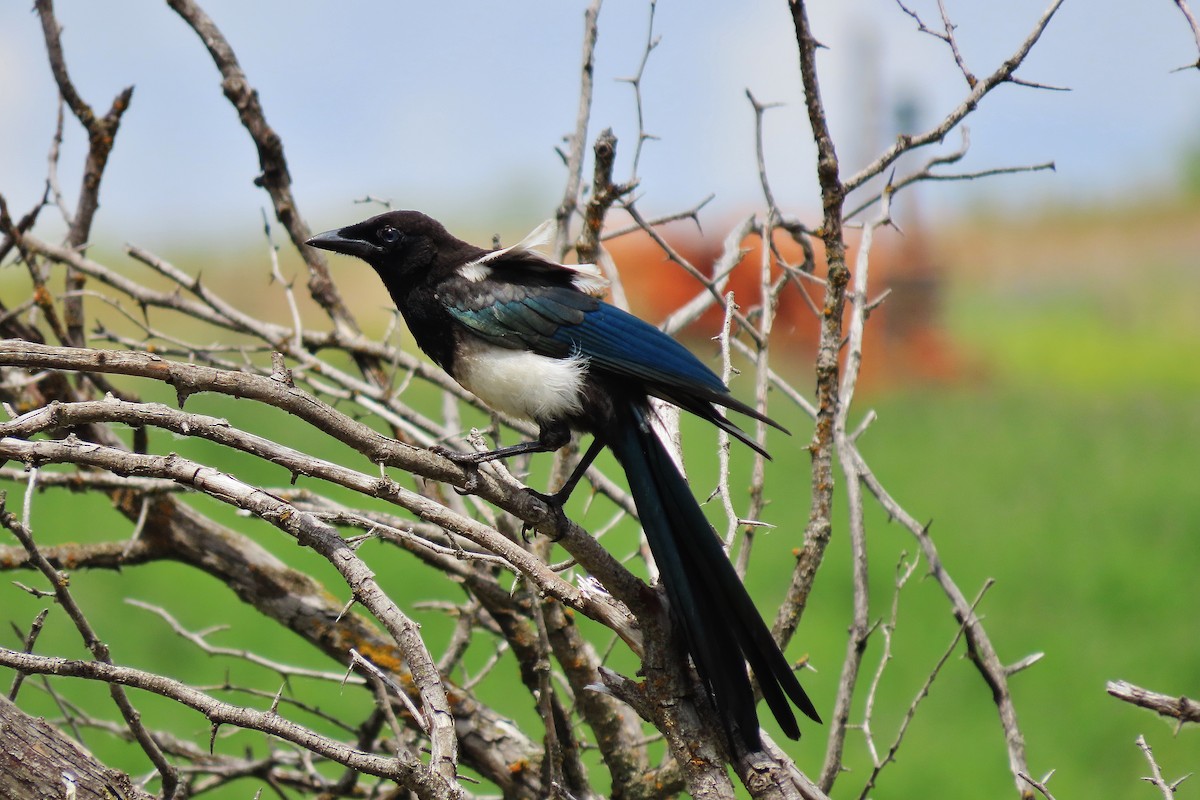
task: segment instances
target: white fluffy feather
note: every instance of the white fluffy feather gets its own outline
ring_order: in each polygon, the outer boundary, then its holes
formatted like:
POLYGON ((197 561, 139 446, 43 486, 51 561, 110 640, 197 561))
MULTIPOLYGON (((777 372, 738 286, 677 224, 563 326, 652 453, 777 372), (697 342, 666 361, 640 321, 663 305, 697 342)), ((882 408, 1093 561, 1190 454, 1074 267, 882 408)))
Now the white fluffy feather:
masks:
POLYGON ((473 282, 479 282, 489 277, 493 273, 489 263, 509 255, 520 255, 553 268, 564 269, 575 274, 572 281, 577 289, 592 296, 601 296, 608 287, 608 281, 597 266, 592 264, 581 264, 571 265, 559 264, 536 249, 548 243, 553 235, 554 220, 546 220, 520 241, 509 247, 491 251, 459 268, 459 275, 473 282))
POLYGON ((564 359, 553 358, 522 350, 507 349, 472 338, 465 342, 455 361, 454 370, 456 380, 492 408, 510 415, 534 421, 560 417, 581 411, 581 394, 587 367, 586 359, 580 355, 564 359))
POLYGON ((465 264, 459 268, 459 274, 469 281, 477 283, 485 279, 491 275, 493 269, 477 261, 473 261, 465 264))
MULTIPOLYGON (((593 264, 583 264, 579 265, 564 265, 576 273, 571 281, 577 290, 594 297, 601 298, 606 294, 611 282, 604 276, 600 266, 593 264)), ((601 249, 600 253, 602 258, 608 258, 607 252, 601 249)))

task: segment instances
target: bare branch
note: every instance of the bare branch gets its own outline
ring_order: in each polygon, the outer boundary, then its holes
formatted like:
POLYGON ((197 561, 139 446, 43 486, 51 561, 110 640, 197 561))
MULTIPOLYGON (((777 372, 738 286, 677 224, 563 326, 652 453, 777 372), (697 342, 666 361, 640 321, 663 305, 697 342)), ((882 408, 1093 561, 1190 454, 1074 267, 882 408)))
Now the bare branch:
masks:
MULTIPOLYGON (((42 609, 34 619, 27 634, 22 635, 14 622, 13 629, 23 640, 23 652, 32 653, 34 645, 41 631, 50 609, 42 609)), ((18 671, 15 675, 7 697, 8 701, 15 701, 26 674, 18 671)))
POLYGON ((965 99, 933 128, 920 135, 901 135, 898 140, 874 161, 844 182, 843 187, 846 193, 853 191, 884 171, 902 154, 916 148, 939 141, 977 107, 982 98, 998 85, 1013 80, 1013 74, 1023 62, 1046 28, 1052 18, 1062 4, 1064 0, 1053 0, 1014 53, 997 67, 995 71, 975 84, 965 99))
MULTIPOLYGON (((1197 50, 1200 51, 1200 23, 1192 12, 1187 0, 1174 0, 1177 6, 1185 18, 1190 28, 1196 43, 1197 50)), ((1193 64, 1187 65, 1174 71, 1181 71, 1187 69, 1196 69, 1200 70, 1200 58, 1193 64)))
MULTIPOLYGON (((1038 164, 997 168, 960 173, 934 173, 933 168, 959 162, 966 154, 970 145, 970 137, 969 128, 965 125, 960 128, 962 141, 959 148, 951 152, 932 157, 918 170, 897 180, 889 179, 890 190, 894 194, 910 185, 920 182, 975 180, 998 175, 1055 170, 1055 163, 1051 161, 1038 164)), ((848 221, 880 200, 882 196, 881 192, 865 200, 844 216, 848 221)))
POLYGON ((741 244, 756 228, 755 216, 749 216, 730 230, 723 243, 722 253, 714 263, 711 278, 705 280, 706 287, 690 300, 671 313, 660 325, 665 332, 675 335, 694 322, 716 304, 724 308, 726 317, 731 321, 737 309, 732 294, 726 292, 730 275, 748 251, 741 244))
MULTIPOLYGON (((100 638, 69 590, 66 578, 41 555, 33 540, 29 518, 37 475, 37 469, 30 471, 29 484, 25 497, 24 520, 19 520, 4 507, 5 498, 0 494, 0 524, 13 533, 28 553, 31 561, 43 574, 51 584, 56 603, 64 609, 97 662, 112 665, 108 647, 100 638)), ((160 775, 164 798, 173 798, 179 784, 178 774, 173 765, 167 761, 160 748, 143 724, 139 714, 120 685, 109 684, 110 693, 129 729, 160 775)))
MULTIPOLYGON (((859 800, 866 800, 875 786, 879 775, 886 766, 894 761, 910 725, 915 717, 918 707, 929 694, 931 687, 961 640, 966 629, 966 623, 959 625, 950 643, 933 667, 909 705, 899 726, 893 741, 884 757, 877 760, 859 796, 859 800)), ((981 588, 971 605, 972 619, 974 610, 994 583, 989 580, 981 588)))
POLYGON ((595 62, 594 57, 598 33, 597 22, 602 0, 592 0, 585 13, 579 102, 574 133, 569 139, 569 153, 566 158, 567 170, 567 181, 563 196, 555 215, 557 222, 554 250, 560 260, 570 247, 569 231, 572 218, 578 206, 579 193, 582 182, 583 163, 586 149, 587 130, 591 109, 595 62))
POLYGON ((1175 697, 1151 691, 1134 685, 1125 681, 1111 681, 1106 684, 1107 693, 1121 700, 1153 711, 1162 716, 1178 720, 1179 724, 1190 723, 1200 723, 1200 703, 1185 696, 1175 697))
MULTIPOLYGON (((89 146, 78 203, 66 239, 67 246, 74 248, 82 247, 89 239, 95 214, 99 207, 99 196, 101 181, 122 117, 132 99, 133 87, 128 87, 118 94, 105 116, 99 118, 77 92, 69 76, 61 44, 61 30, 55 18, 52 0, 37 0, 35 7, 41 19, 50 65, 61 95, 88 135, 89 146)), ((80 347, 84 342, 84 324, 82 298, 68 297, 64 305, 67 339, 66 343, 80 347)), ((69 269, 66 280, 68 292, 77 291, 83 287, 84 279, 69 269)))
MULTIPOLYGON (((235 531, 215 525, 188 506, 166 497, 154 501, 147 519, 148 535, 128 554, 125 544, 46 547, 42 552, 56 564, 70 563, 73 569, 112 568, 169 558, 206 572, 231 589, 238 597, 339 663, 346 663, 348 648, 355 647, 385 659, 405 686, 415 686, 401 651, 379 628, 361 615, 346 610, 327 589, 307 575, 288 567, 251 539, 235 531)), ((465 761, 506 791, 530 798, 542 796, 536 770, 511 771, 512 763, 535 763, 538 749, 502 715, 482 704, 467 688, 445 680, 462 733, 461 742, 465 761)), ((25 566, 4 548, 0 548, 0 563, 10 569, 25 566)), ((128 512, 127 503, 119 502, 117 507, 128 512)), ((476 581, 469 583, 476 590, 481 584, 476 581)))
POLYGON ((763 118, 766 110, 777 107, 778 103, 763 104, 758 102, 751 91, 747 89, 745 93, 753 108, 755 115, 755 130, 756 156, 759 180, 771 219, 775 219, 781 216, 769 184, 764 153, 763 118))
MULTIPOLYGON (((180 412, 158 404, 134 404, 113 400, 74 404, 55 404, 0 425, 0 435, 8 436, 0 442, 0 452, 26 453, 18 459, 33 464, 52 454, 49 460, 100 467, 121 474, 164 476, 206 492, 226 503, 239 496, 238 505, 249 510, 264 509, 265 519, 281 527, 275 517, 297 513, 275 510, 276 497, 266 501, 238 481, 239 489, 228 495, 223 481, 233 479, 215 472, 216 483, 194 480, 176 463, 185 461, 174 456, 144 456, 78 443, 24 442, 11 436, 29 436, 42 430, 99 421, 114 421, 163 427, 185 435, 196 435, 261 457, 293 472, 329 480, 360 492, 388 500, 465 537, 493 553, 497 553, 546 591, 581 611, 600 619, 636 646, 637 640, 628 620, 612 605, 588 597, 506 538, 472 520, 460 516, 418 494, 405 489, 391 481, 368 476, 235 429, 226 420, 180 412), (71 444, 66 450, 59 449, 61 444, 71 444)), ((314 530, 327 530, 313 519, 314 530)), ((329 558, 342 550, 336 547, 329 551, 329 558)), ((387 463, 393 459, 383 458, 377 463, 387 463)))
POLYGON ((945 569, 927 526, 918 522, 894 500, 869 468, 857 448, 851 446, 846 455, 853 460, 856 470, 864 484, 886 511, 916 538, 931 574, 935 578, 950 601, 955 618, 963 625, 968 644, 968 653, 990 690, 998 711, 1008 753, 1010 770, 1018 784, 1018 792, 1022 792, 1020 774, 1030 774, 1026 765, 1024 739, 1017 717, 1015 706, 1008 688, 1008 672, 996 652, 986 631, 954 580, 945 569))
POLYGON ((638 130, 637 140, 628 184, 635 185, 638 179, 638 169, 645 142, 656 137, 646 132, 642 85, 651 54, 662 39, 654 34, 654 25, 657 0, 650 0, 648 18, 646 39, 641 58, 634 76, 623 80, 631 85, 634 91, 638 130))
POLYGON ((327 681, 343 684, 348 680, 344 674, 320 671, 285 665, 246 650, 216 646, 208 643, 207 636, 212 630, 199 633, 187 630, 166 609, 144 602, 128 598, 124 601, 130 605, 151 612, 164 620, 176 634, 193 644, 208 655, 238 658, 276 672, 283 678, 301 677, 327 681))
MULTIPOLYGON (((699 212, 715 198, 715 194, 709 194, 690 208, 682 211, 664 215, 649 220, 645 222, 653 229, 674 221, 689 220, 699 226, 699 212)), ((635 223, 624 227, 604 232, 601 237, 602 242, 623 236, 642 229, 641 225, 635 223)))
POLYGON ((849 295, 852 306, 845 369, 838 392, 840 397, 833 423, 834 443, 845 479, 854 586, 853 616, 827 743, 826 756, 818 783, 827 793, 843 768, 842 753, 850 712, 862 659, 872 630, 869 619, 869 591, 868 560, 862 486, 853 461, 844 454, 851 445, 847 432, 847 423, 862 360, 863 337, 865 332, 869 260, 875 229, 890 223, 890 190, 885 187, 879 216, 863 227, 854 273, 854 283, 849 295))
MULTIPOLYGON (((723 307, 724 299, 721 292, 711 280, 666 241, 661 234, 646 221, 631 201, 626 201, 623 206, 642 230, 658 245, 671 261, 683 268, 687 274, 702 284, 707 292, 714 298, 715 303, 723 307)), ((741 312, 734 308, 730 312, 739 325, 740 329, 753 338, 756 344, 761 344, 756 326, 741 312)), ((730 268, 736 265, 736 261, 730 268)))
POLYGON ((834 419, 839 403, 838 356, 842 343, 842 320, 849 274, 845 259, 845 245, 842 226, 844 198, 847 190, 841 182, 837 153, 829 128, 821 95, 816 65, 816 54, 819 44, 812 31, 804 0, 792 0, 791 9, 808 120, 818 151, 816 169, 822 200, 822 233, 828 274, 822 311, 815 369, 816 379, 815 422, 809 449, 812 458, 811 479, 812 500, 804 540, 787 594, 774 623, 773 632, 780 642, 789 641, 801 619, 814 580, 832 533, 834 482, 832 463, 834 444, 834 419))
POLYGON ((1191 775, 1186 775, 1173 782, 1168 782, 1163 776, 1160 767, 1154 758, 1152 750, 1143 736, 1139 735, 1136 740, 1136 744, 1142 751, 1151 768, 1151 776, 1141 778, 1145 781, 1158 788, 1165 800, 1173 800, 1178 786, 1191 775))
POLYGON ((215 726, 229 724, 265 732, 364 773, 394 780, 411 789, 421 798, 456 798, 461 796, 461 789, 413 759, 387 758, 361 751, 284 719, 274 712, 255 710, 226 703, 169 678, 130 668, 97 661, 83 661, 32 655, 0 648, 0 665, 31 673, 100 681, 116 687, 129 686, 166 697, 200 712, 215 726))
POLYGON ((310 272, 309 291, 342 333, 359 333, 358 326, 333 282, 324 257, 320 251, 303 245, 313 233, 300 214, 291 190, 291 179, 284 153, 282 140, 267 122, 256 91, 250 84, 232 48, 212 19, 192 0, 166 0, 168 4, 200 37, 221 74, 223 93, 237 111, 240 120, 253 140, 257 149, 261 172, 256 181, 271 197, 276 217, 288 232, 291 241, 303 258, 310 272))
POLYGON ((918 13, 908 7, 900 0, 896 0, 897 4, 904 13, 910 17, 917 23, 919 31, 932 36, 946 43, 950 49, 955 62, 966 81, 969 88, 974 88, 978 80, 967 69, 954 34, 956 27, 950 20, 945 7, 944 0, 938 0, 938 8, 941 16, 942 30, 938 31, 929 28, 924 22, 918 13))
POLYGON ((1055 800, 1054 796, 1049 791, 1045 784, 1049 781, 1049 776, 1045 777, 1041 781, 1037 781, 1022 772, 1018 777, 1027 783, 1035 789, 1047 800, 1055 800))
POLYGON ((432 723, 432 768, 446 780, 453 780, 457 762, 457 744, 445 691, 432 659, 420 637, 418 628, 377 585, 371 571, 332 529, 314 518, 275 498, 224 473, 173 455, 162 457, 120 452, 112 448, 81 442, 73 437, 59 442, 27 442, 8 437, 0 439, 0 454, 32 464, 69 462, 103 468, 121 474, 155 474, 186 484, 264 519, 324 556, 343 576, 354 595, 386 628, 403 651, 432 723))
POLYGON ((613 204, 635 188, 635 183, 614 184, 612 179, 617 140, 611 128, 607 128, 598 136, 594 146, 594 176, 591 197, 584 214, 584 226, 576 246, 576 250, 580 263, 596 263, 600 256, 600 241, 606 215, 613 204))
POLYGON ((893 586, 891 609, 888 618, 876 625, 884 641, 878 664, 868 689, 864 704, 863 719, 860 726, 874 765, 878 768, 881 761, 875 742, 873 730, 874 713, 878 696, 878 690, 887 667, 893 656, 892 645, 898 622, 899 607, 902 590, 915 571, 920 560, 914 559, 906 565, 907 553, 902 552, 896 567, 896 574, 893 586))

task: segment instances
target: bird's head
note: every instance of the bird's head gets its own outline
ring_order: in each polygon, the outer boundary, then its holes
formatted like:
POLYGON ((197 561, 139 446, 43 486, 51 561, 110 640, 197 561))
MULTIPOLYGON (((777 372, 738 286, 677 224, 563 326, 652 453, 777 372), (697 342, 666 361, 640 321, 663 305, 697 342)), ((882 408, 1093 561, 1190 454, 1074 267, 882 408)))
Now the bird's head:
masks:
POLYGON ((356 224, 318 234, 305 242, 310 246, 359 258, 370 264, 385 280, 402 280, 419 276, 432 268, 440 250, 463 244, 456 239, 437 221, 419 212, 402 210, 386 212, 356 224))

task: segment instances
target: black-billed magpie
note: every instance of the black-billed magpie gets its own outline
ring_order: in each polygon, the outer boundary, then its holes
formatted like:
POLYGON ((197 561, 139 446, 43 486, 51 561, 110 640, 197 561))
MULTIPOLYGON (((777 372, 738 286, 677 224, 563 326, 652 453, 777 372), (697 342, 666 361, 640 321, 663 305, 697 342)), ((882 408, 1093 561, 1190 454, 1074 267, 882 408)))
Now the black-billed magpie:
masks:
POLYGON ((800 731, 789 701, 818 723, 819 716, 750 599, 686 481, 650 423, 654 414, 648 397, 658 397, 711 422, 761 453, 762 448, 719 411, 718 405, 783 428, 731 395, 723 381, 678 342, 648 323, 599 299, 608 285, 594 266, 557 264, 536 250, 550 232, 548 223, 514 246, 488 251, 455 238, 438 222, 416 211, 393 211, 308 239, 311 246, 361 258, 376 270, 420 348, 453 378, 493 408, 538 424, 538 440, 483 453, 451 454, 459 462, 476 463, 523 453, 553 451, 569 443, 572 429, 593 434, 594 441, 564 487, 554 495, 538 495, 559 510, 594 457, 607 445, 623 468, 675 620, 682 630, 686 646, 732 746, 736 740, 750 750, 762 750, 754 695, 746 667, 748 661, 768 705, 787 737, 799 739, 800 731))

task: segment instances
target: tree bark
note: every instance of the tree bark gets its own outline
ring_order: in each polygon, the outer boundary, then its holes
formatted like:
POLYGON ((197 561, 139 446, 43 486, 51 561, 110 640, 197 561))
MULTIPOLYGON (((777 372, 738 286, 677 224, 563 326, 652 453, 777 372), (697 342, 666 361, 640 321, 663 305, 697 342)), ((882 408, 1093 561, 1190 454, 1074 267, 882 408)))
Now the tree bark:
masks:
POLYGON ((69 783, 74 783, 74 797, 78 800, 151 800, 151 796, 135 788, 128 775, 108 767, 96 760, 88 751, 43 719, 27 715, 5 697, 0 697, 0 800, 28 800, 35 798, 55 799, 71 797, 69 783))

